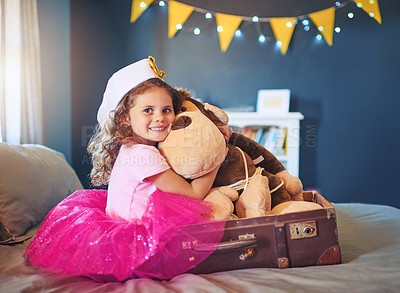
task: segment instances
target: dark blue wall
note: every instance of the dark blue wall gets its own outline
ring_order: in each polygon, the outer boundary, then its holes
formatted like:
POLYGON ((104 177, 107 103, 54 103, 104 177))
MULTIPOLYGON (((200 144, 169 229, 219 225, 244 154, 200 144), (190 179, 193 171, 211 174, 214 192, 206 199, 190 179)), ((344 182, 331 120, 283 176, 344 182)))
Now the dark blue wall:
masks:
POLYGON ((38 11, 41 60, 42 96, 43 96, 44 144, 63 153, 68 161, 71 162, 71 95, 70 78, 71 74, 70 69, 70 16, 69 11, 70 5, 69 0, 38 0, 37 5, 38 11))
MULTIPOLYGON (((336 11, 336 25, 341 27, 342 31, 334 36, 334 43, 331 48, 323 41, 315 41, 316 28, 305 33, 301 24, 297 25, 287 54, 283 57, 275 46, 269 25, 263 23, 261 28, 270 40, 263 44, 258 43, 255 25, 250 25, 243 29, 243 37, 234 39, 225 54, 220 51, 214 20, 196 37, 189 31, 181 31, 172 39, 167 38, 167 7, 152 6, 133 24, 129 23, 131 1, 91 0, 71 0, 71 75, 72 117, 72 162, 84 184, 88 188, 87 176, 90 171, 90 163, 85 152, 85 145, 96 120, 96 113, 108 78, 115 70, 150 54, 156 57, 158 66, 167 72, 166 82, 193 90, 197 96, 220 107, 255 106, 258 89, 289 88, 292 94, 290 110, 302 112, 305 117, 301 125, 300 177, 306 188, 318 188, 331 202, 357 202, 389 204, 400 207, 400 201, 395 183, 400 175, 400 128, 398 83, 400 79, 400 2, 396 0, 379 0, 383 22, 382 26, 353 4, 336 11), (352 20, 346 17, 350 10, 356 14, 352 20)), ((194 26, 204 23, 203 15, 195 14, 188 19, 187 26, 194 26)), ((276 15, 281 12, 276 8, 280 1, 273 1, 276 15)), ((263 5, 268 7, 268 1, 251 1, 263 5)), ((228 12, 234 13, 235 5, 230 3, 228 12)), ((204 5, 212 3, 216 1, 203 1, 204 5)), ((184 1, 197 4, 202 1, 184 1)), ((204 7, 214 11, 215 7, 204 7)))

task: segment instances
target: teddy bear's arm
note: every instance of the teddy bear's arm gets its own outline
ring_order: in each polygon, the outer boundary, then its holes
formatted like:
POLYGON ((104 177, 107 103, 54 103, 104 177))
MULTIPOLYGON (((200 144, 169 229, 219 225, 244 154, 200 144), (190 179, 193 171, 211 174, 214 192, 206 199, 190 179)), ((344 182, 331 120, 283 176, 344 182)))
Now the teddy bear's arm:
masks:
POLYGON ((229 143, 240 148, 251 157, 257 167, 261 167, 265 170, 272 174, 276 174, 280 172, 286 170, 282 164, 274 155, 261 145, 249 138, 241 134, 233 132, 230 138, 229 143))

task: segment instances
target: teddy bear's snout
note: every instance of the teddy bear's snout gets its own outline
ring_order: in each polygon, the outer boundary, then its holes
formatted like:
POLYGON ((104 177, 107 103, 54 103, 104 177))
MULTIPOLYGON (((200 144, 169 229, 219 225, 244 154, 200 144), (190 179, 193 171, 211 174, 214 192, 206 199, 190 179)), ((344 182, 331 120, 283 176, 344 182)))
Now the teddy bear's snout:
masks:
POLYGON ((183 129, 187 127, 191 124, 192 120, 189 116, 181 116, 176 119, 172 126, 172 130, 174 130, 183 129))

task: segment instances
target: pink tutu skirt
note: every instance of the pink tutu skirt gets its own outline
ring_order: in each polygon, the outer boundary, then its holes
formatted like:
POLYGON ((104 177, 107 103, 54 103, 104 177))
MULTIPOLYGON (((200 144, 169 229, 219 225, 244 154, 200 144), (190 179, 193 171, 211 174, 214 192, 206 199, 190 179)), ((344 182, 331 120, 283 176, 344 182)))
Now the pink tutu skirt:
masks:
POLYGON ((107 195, 107 190, 79 190, 72 194, 51 210, 42 223, 35 237, 28 247, 24 254, 31 265, 39 266, 56 273, 62 274, 87 276, 97 281, 103 282, 112 281, 123 281, 130 278, 143 277, 161 279, 170 279, 195 267, 212 253, 213 244, 219 243, 222 238, 225 225, 224 221, 211 221, 211 204, 206 202, 192 199, 187 197, 156 191, 149 198, 148 207, 141 220, 133 222, 112 218, 106 215, 105 211, 107 195), (210 245, 208 252, 199 254, 191 249, 195 244, 210 245), (206 223, 208 232, 211 227, 215 233, 201 233, 206 223))

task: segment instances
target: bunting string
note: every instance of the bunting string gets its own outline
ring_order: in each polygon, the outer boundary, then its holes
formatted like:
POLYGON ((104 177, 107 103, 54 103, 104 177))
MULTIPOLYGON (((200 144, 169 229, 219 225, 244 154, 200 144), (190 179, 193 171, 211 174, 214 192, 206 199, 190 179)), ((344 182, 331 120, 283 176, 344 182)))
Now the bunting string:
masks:
MULTIPOLYGON (((295 27, 299 22, 303 23, 305 31, 309 29, 309 19, 319 31, 317 38, 324 39, 329 46, 333 46, 333 37, 334 31, 339 32, 341 28, 335 27, 335 16, 336 10, 354 3, 380 24, 382 23, 378 0, 353 0, 337 1, 334 6, 317 11, 297 16, 279 17, 265 17, 236 15, 217 12, 190 5, 174 0, 157 1, 159 6, 168 6, 168 37, 172 38, 181 30, 192 30, 195 35, 198 35, 204 27, 212 23, 208 21, 202 26, 194 27, 184 27, 185 22, 194 12, 204 14, 206 19, 210 19, 215 18, 221 51, 226 52, 233 38, 241 35, 241 30, 254 23, 259 37, 259 41, 264 42, 272 38, 264 35, 261 28, 261 23, 269 23, 272 29, 273 35, 277 43, 280 48, 281 54, 285 55, 289 46, 295 27)), ((136 21, 144 11, 156 1, 152 0, 132 0, 131 21, 132 23, 136 21)), ((349 13, 349 18, 353 17, 349 13)))

